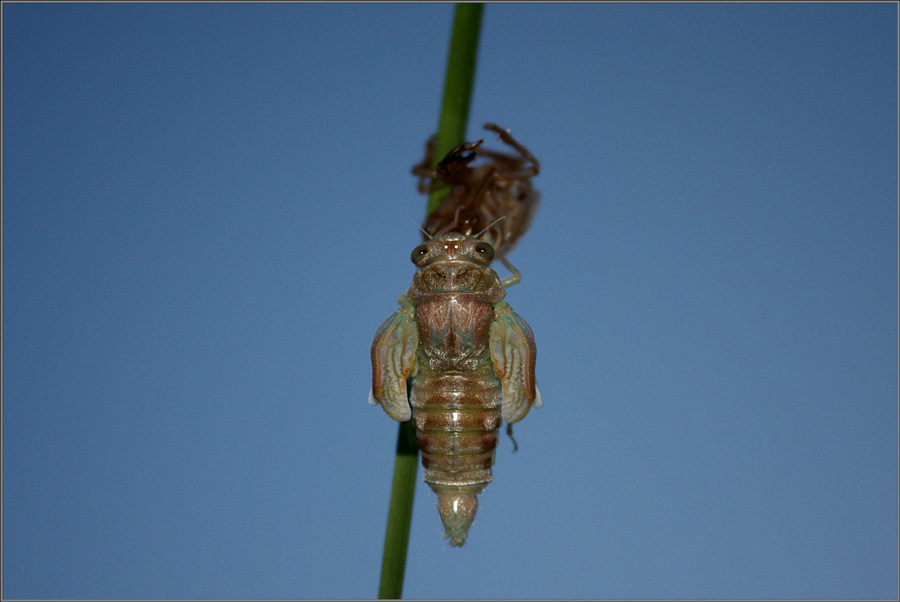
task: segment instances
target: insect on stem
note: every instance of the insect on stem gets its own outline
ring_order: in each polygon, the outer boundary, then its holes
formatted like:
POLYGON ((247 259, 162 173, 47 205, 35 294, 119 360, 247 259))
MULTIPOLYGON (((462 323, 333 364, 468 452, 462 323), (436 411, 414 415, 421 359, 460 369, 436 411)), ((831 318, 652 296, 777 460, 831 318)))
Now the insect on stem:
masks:
MULTIPOLYGON (((370 403, 378 403, 395 421, 413 420, 425 470, 424 480, 438 496, 439 513, 452 547, 462 547, 478 508, 478 496, 491 481, 500 425, 520 421, 532 408, 543 405, 535 379, 536 346, 530 326, 504 301, 506 292, 497 273, 489 266, 496 253, 487 241, 454 231, 435 237, 414 249, 410 257, 418 269, 406 294, 400 298, 401 307, 380 325, 372 346, 373 384, 370 403)), ((520 278, 517 269, 511 278, 520 278)))

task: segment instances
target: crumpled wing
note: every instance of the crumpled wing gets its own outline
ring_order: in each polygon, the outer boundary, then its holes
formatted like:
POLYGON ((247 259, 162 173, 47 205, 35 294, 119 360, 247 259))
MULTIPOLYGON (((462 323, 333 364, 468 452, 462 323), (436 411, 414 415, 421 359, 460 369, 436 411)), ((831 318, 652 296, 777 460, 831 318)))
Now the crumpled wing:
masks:
POLYGON ((376 332, 371 350, 373 373, 373 385, 369 397, 369 403, 373 405, 379 403, 390 417, 398 421, 408 421, 411 417, 411 410, 408 399, 406 382, 415 362, 415 356, 419 340, 413 309, 404 306, 384 321, 376 332))
POLYGON ((541 408, 542 404, 540 393, 536 386, 535 373, 536 349, 533 334, 528 324, 507 305, 495 309, 490 332, 490 353, 496 371, 502 382, 502 399, 501 414, 506 423, 514 423, 525 417, 531 407, 541 408))

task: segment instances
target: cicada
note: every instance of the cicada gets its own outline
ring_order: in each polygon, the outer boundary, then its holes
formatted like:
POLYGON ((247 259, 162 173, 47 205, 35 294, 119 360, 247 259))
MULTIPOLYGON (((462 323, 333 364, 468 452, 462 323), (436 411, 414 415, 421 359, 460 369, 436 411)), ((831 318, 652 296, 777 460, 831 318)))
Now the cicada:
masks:
POLYGON ((463 234, 475 235, 490 241, 501 258, 509 253, 530 225, 540 199, 539 193, 532 188, 530 179, 539 173, 540 163, 506 131, 490 122, 483 127, 498 134, 499 138, 517 151, 517 155, 504 154, 482 148, 483 140, 461 145, 450 152, 432 169, 434 138, 427 141, 425 159, 413 167, 413 174, 419 176, 418 189, 422 194, 448 185, 450 189, 444 200, 426 219, 422 229, 430 236, 438 236, 453 231, 463 234), (470 165, 478 156, 488 161, 474 167, 470 165))
POLYGON ((369 399, 371 405, 380 404, 389 416, 398 421, 413 420, 425 470, 424 479, 438 496, 438 508, 450 546, 462 547, 477 509, 479 495, 491 481, 500 424, 520 421, 532 407, 541 407, 542 402, 535 378, 536 347, 531 327, 505 302, 505 286, 491 266, 496 250, 484 239, 451 231, 434 237, 414 249, 411 258, 417 269, 407 293, 399 298, 400 308, 379 326, 372 345, 373 384, 369 399))

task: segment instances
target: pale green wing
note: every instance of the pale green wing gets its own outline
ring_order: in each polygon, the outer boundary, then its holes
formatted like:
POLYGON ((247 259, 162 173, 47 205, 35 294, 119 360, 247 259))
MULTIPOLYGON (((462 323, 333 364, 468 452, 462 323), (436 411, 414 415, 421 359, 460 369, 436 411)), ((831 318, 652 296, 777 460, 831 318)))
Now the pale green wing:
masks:
POLYGON ((502 382, 502 401, 501 414, 506 423, 513 423, 522 419, 528 412, 531 407, 542 407, 541 397, 536 385, 535 374, 536 348, 532 331, 526 322, 507 305, 495 309, 490 334, 490 352, 495 369, 502 382))
POLYGON ((390 417, 398 421, 408 421, 411 417, 411 409, 408 401, 406 380, 414 366, 416 352, 418 345, 418 334, 414 316, 414 309, 404 306, 382 323, 375 335, 371 351, 373 370, 373 385, 369 397, 370 404, 379 403, 390 417))

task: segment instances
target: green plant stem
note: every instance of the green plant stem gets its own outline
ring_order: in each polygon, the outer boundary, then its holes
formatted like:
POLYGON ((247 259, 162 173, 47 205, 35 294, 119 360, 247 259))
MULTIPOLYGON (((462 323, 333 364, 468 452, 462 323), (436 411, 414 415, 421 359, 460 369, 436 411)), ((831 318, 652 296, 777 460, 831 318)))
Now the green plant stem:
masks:
MULTIPOLYGON (((456 4, 438 131, 435 144, 435 164, 451 150, 464 142, 475 72, 477 49, 483 4, 456 4)), ((383 557, 378 599, 400 599, 402 594, 418 463, 418 450, 412 420, 399 424, 396 454, 383 557)), ((445 189, 433 191, 429 196, 427 215, 434 211, 449 191, 445 189)))
MULTIPOLYGON (((474 80, 481 19, 483 11, 483 4, 457 4, 446 73, 444 91, 437 135, 435 143, 434 158, 434 165, 450 151, 464 142, 474 80)), ((449 188, 433 190, 429 197, 426 215, 430 215, 447 195, 449 188)))
POLYGON ((408 545, 418 462, 418 452, 415 431, 412 421, 400 423, 399 428, 386 535, 385 540, 378 599, 399 599, 402 595, 402 589, 408 545))

